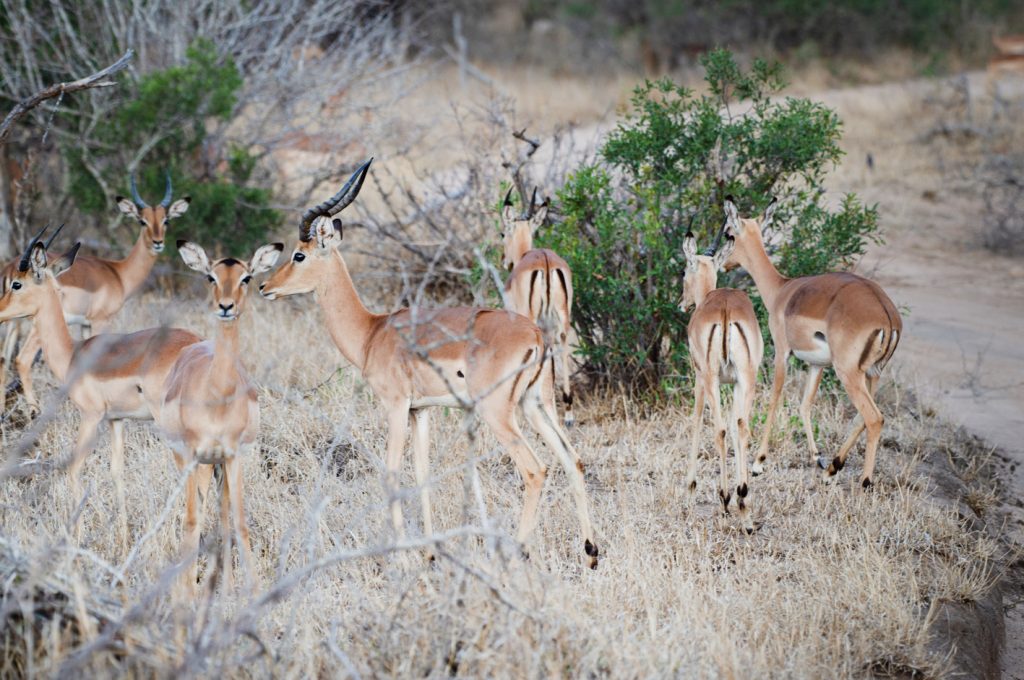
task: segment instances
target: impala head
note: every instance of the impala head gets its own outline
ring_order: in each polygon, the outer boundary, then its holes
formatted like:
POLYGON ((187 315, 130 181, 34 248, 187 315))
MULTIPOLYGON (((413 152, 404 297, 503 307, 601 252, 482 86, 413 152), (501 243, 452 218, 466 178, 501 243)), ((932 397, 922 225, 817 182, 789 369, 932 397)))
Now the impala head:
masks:
POLYGON ((767 207, 761 220, 750 218, 741 218, 731 196, 726 198, 724 206, 726 217, 726 223, 723 228, 728 235, 735 239, 736 245, 733 255, 723 263, 727 271, 742 265, 751 249, 764 249, 763 231, 772 223, 775 210, 778 204, 777 199, 773 198, 767 207))
POLYGON ((191 199, 187 196, 172 203, 172 195, 173 189, 170 174, 167 171, 165 194, 160 203, 154 206, 148 205, 141 197, 137 189, 134 173, 130 174, 131 199, 120 196, 115 197, 116 204, 121 212, 138 221, 143 228, 143 233, 151 252, 157 254, 163 252, 167 222, 185 213, 188 209, 191 199))
POLYGON ((56 277, 72 265, 80 247, 80 243, 76 243, 68 252, 57 258, 49 260, 46 250, 53 237, 46 243, 39 240, 44 232, 40 232, 29 244, 15 268, 10 269, 5 277, 3 294, 0 298, 0 321, 35 316, 46 300, 46 295, 50 293, 56 294, 57 288, 56 277))
POLYGON ((692 232, 688 232, 683 242, 683 252, 686 259, 684 274, 682 311, 687 311, 696 305, 699 299, 717 287, 717 272, 722 269, 734 251, 735 241, 731 236, 726 236, 723 243, 723 230, 720 230, 713 245, 702 254, 698 254, 696 240, 692 232))
POLYGON ((548 211, 548 199, 538 206, 536 202, 537 192, 535 187, 528 208, 518 216, 511 200, 512 187, 505 196, 501 215, 503 231, 502 235, 504 251, 502 263, 505 268, 511 271, 518 260, 523 254, 532 249, 533 238, 537 230, 545 221, 548 211))
POLYGON ((237 320, 244 310, 247 293, 253 276, 271 269, 276 263, 285 246, 281 243, 274 243, 260 247, 248 263, 232 258, 224 258, 211 263, 204 249, 195 243, 179 240, 176 245, 184 262, 192 269, 206 275, 212 290, 213 313, 218 320, 227 322, 237 320))
POLYGON ((323 203, 306 211, 301 220, 299 230, 299 240, 289 260, 270 276, 260 287, 261 294, 271 300, 284 296, 313 292, 324 279, 323 272, 340 245, 343 237, 342 220, 334 217, 355 200, 360 191, 371 163, 372 157, 354 173, 338 193, 323 203))

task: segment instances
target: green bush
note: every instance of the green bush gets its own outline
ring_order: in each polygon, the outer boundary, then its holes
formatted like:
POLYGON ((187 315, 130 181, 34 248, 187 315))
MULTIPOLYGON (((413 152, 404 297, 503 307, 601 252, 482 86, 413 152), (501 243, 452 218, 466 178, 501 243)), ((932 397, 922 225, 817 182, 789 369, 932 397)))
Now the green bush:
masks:
POLYGON ((136 85, 134 97, 94 130, 88 159, 83 149, 69 145, 64 151, 69 163, 70 193, 81 211, 108 215, 113 208, 112 196, 105 195, 93 172, 100 172, 105 182, 119 194, 130 195, 125 161, 156 136, 157 141, 138 166, 137 180, 140 193, 148 202, 158 201, 164 194, 165 170, 172 173, 175 198, 191 194, 193 201, 186 216, 172 226, 174 232, 167 240, 172 249, 178 235, 197 241, 219 253, 242 255, 254 247, 280 223, 280 215, 269 207, 273 195, 267 187, 250 186, 256 159, 245 149, 230 147, 224 159, 211 159, 204 145, 208 137, 208 121, 228 121, 233 115, 237 92, 244 82, 232 59, 220 57, 210 41, 198 41, 186 51, 186 63, 142 76, 136 85))
MULTIPOLYGON (((685 340, 687 315, 680 311, 683 236, 692 229, 702 247, 709 245, 724 222, 723 201, 731 193, 744 215, 760 214, 773 195, 781 199, 775 220, 781 241, 776 259, 784 274, 798 276, 845 267, 862 254, 877 228, 877 212, 848 195, 836 212, 823 204, 823 181, 840 157, 841 123, 834 112, 820 104, 799 98, 771 99, 784 84, 779 65, 758 61, 745 73, 727 50, 716 50, 702 59, 710 92, 699 95, 668 80, 648 81, 634 91, 631 111, 603 145, 597 162, 579 168, 558 193, 559 226, 542 234, 539 242, 561 254, 573 268, 575 295, 574 321, 589 370, 609 380, 642 390, 671 391, 682 385, 689 370, 685 340)), ((732 282, 750 286, 747 278, 733 275, 732 282)))

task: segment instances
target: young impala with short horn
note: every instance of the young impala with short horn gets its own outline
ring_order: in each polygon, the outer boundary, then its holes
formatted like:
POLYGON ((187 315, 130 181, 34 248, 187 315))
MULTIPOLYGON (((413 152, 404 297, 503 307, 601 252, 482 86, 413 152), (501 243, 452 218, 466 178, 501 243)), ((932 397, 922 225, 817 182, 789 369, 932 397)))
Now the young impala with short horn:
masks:
POLYGON ((767 457, 771 431, 785 381, 788 355, 792 354, 810 366, 800 411, 812 459, 831 477, 841 470, 850 451, 863 431, 867 429, 867 441, 861 486, 870 487, 884 419, 874 400, 881 372, 897 348, 902 332, 902 323, 898 310, 879 285, 853 273, 839 272, 790 279, 781 275, 768 258, 762 233, 771 223, 777 203, 772 200, 760 222, 755 219, 741 219, 734 203, 726 199, 727 230, 735 238, 736 246, 725 266, 741 266, 750 273, 769 313, 769 327, 775 348, 773 385, 767 418, 754 469, 759 473, 767 457), (831 365, 858 412, 852 431, 832 461, 818 455, 810 415, 823 370, 831 365))
POLYGON ((112 442, 111 470, 118 502, 118 532, 123 547, 127 538, 123 473, 124 461, 124 420, 129 419, 151 419, 153 414, 148 404, 162 392, 164 381, 182 348, 200 341, 199 337, 187 331, 173 328, 155 328, 128 334, 98 334, 78 344, 73 343, 63 312, 56 278, 75 262, 79 244, 75 245, 66 255, 49 262, 43 242, 33 239, 19 262, 18 271, 8 283, 0 300, 0 321, 29 317, 33 318, 38 329, 46 362, 62 384, 66 385, 68 396, 80 413, 79 431, 69 471, 74 503, 81 497, 79 474, 82 462, 94 448, 101 422, 110 421, 112 442))
MULTIPOLYGON (((95 332, 101 331, 121 308, 129 297, 139 290, 151 272, 157 257, 164 249, 165 232, 168 221, 184 214, 188 209, 191 198, 187 197, 172 202, 173 187, 169 171, 166 175, 165 195, 159 204, 150 206, 140 197, 133 174, 129 175, 132 200, 119 196, 115 200, 120 211, 138 221, 141 226, 139 237, 127 257, 121 260, 110 260, 93 256, 82 255, 76 258, 74 266, 61 276, 60 287, 61 302, 67 322, 95 332)), ((18 353, 16 364, 26 401, 32 411, 38 412, 39 406, 33 387, 31 369, 42 343, 34 324, 18 353)))
POLYGON ((735 384, 729 422, 737 468, 736 502, 742 525, 749 534, 753 532, 747 470, 747 453, 750 434, 750 416, 756 391, 757 374, 763 355, 763 341, 754 308, 747 294, 736 289, 717 289, 717 274, 732 252, 735 242, 730 238, 720 247, 722 232, 704 255, 697 255, 696 240, 691 232, 684 238, 683 249, 686 261, 682 307, 684 311, 694 307, 688 326, 689 353, 694 372, 694 408, 686 485, 692 494, 696 489, 696 466, 705 401, 709 404, 713 416, 715 444, 720 458, 719 495, 724 511, 728 515, 732 492, 729 482, 725 425, 720 406, 720 383, 735 384))
POLYGON ((553 373, 556 355, 560 359, 561 369, 562 399, 565 409, 564 421, 568 427, 574 423, 569 351, 567 344, 570 329, 573 294, 571 270, 567 262, 550 249, 533 249, 533 238, 538 228, 543 224, 548 212, 547 199, 538 208, 535 189, 526 212, 518 216, 511 202, 511 187, 505 197, 501 215, 503 226, 503 264, 510 272, 505 288, 509 309, 527 317, 542 329, 547 347, 551 348, 551 359, 553 373))
POLYGON ((403 453, 411 419, 415 478, 420 488, 424 532, 433 533, 428 488, 429 406, 474 408, 508 452, 524 479, 525 491, 516 539, 525 543, 535 526, 547 471, 522 434, 516 419, 516 406, 521 404, 528 420, 562 463, 575 499, 586 559, 591 567, 597 566, 598 549, 591 526, 582 463, 557 420, 550 362, 545 361, 542 332, 529 319, 509 311, 465 307, 435 309, 406 308, 390 314, 372 314, 358 296, 339 248, 342 241, 342 220, 331 218, 356 199, 371 161, 366 162, 334 197, 305 213, 301 221, 299 241, 290 258, 260 287, 264 297, 273 298, 315 292, 322 308, 328 330, 343 355, 358 368, 382 404, 388 425, 385 485, 390 495, 391 518, 397 534, 404 534, 401 508, 396 494, 403 453))
POLYGON ((168 441, 180 470, 195 460, 198 465, 191 472, 186 484, 182 556, 193 561, 183 575, 188 589, 194 589, 197 575, 196 553, 203 521, 199 495, 206 497, 214 465, 222 466, 221 491, 222 566, 226 582, 230 582, 231 544, 238 542, 241 566, 248 582, 254 564, 244 512, 242 464, 257 442, 260 418, 256 388, 241 362, 239 347, 239 319, 244 311, 250 284, 254 275, 267 271, 275 264, 284 246, 279 243, 260 247, 248 264, 230 257, 211 262, 205 251, 193 242, 177 241, 177 247, 184 262, 192 269, 206 275, 211 287, 213 312, 220 324, 216 340, 191 344, 179 353, 166 379, 160 404, 154 408, 158 425, 168 441))

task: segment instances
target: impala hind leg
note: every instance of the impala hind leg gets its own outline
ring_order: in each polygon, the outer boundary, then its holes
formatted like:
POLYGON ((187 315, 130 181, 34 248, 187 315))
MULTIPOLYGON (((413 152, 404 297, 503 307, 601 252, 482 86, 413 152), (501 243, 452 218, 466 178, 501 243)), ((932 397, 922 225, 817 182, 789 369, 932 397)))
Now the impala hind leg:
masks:
POLYGON ((707 401, 710 407, 714 429, 715 446, 719 454, 720 471, 719 496, 722 503, 724 514, 728 515, 732 494, 729 482, 727 459, 727 447, 725 421, 722 414, 720 387, 717 367, 712 366, 708 369, 704 383, 707 401))
POLYGON ((752 506, 747 469, 747 455, 750 435, 749 418, 753 406, 756 384, 747 384, 744 379, 737 382, 733 397, 732 414, 737 477, 736 495, 737 505, 742 526, 748 534, 753 533, 754 527, 752 516, 752 506))
POLYGON ((416 409, 411 412, 412 428, 412 447, 415 477, 420 494, 423 526, 423 532, 425 536, 429 536, 433 533, 432 514, 428 488, 429 472, 429 415, 426 409, 416 409))
POLYGON ((811 415, 813 403, 820 385, 824 370, 822 366, 809 365, 802 399, 799 410, 809 451, 812 464, 816 462, 820 463, 819 456, 819 451, 815 440, 811 415))
POLYGON ((25 338, 16 359, 16 368, 30 415, 37 415, 40 411, 39 403, 34 391, 32 375, 32 368, 36 358, 42 346, 41 340, 35 323, 32 323, 28 334, 25 338))
MULTIPOLYGON (((566 427, 572 427, 575 423, 575 419, 573 411, 573 397, 571 384, 570 363, 569 349, 567 343, 567 332, 563 331, 560 335, 560 341, 556 346, 561 365, 561 396, 564 408, 564 414, 563 421, 566 427)), ((552 371, 554 375, 554 365, 552 365, 552 371)))
POLYGON ((515 417, 514 403, 510 403, 504 391, 496 391, 484 399, 478 409, 479 416, 489 427, 498 441, 506 450, 522 476, 524 485, 523 502, 516 538, 523 546, 536 526, 538 508, 542 495, 547 471, 523 436, 515 417))
POLYGON ((701 374, 695 372, 694 381, 696 388, 694 392, 694 407, 692 417, 690 434, 691 438, 686 480, 686 486, 692 503, 697 488, 696 477, 697 461, 700 445, 701 428, 703 417, 705 394, 703 386, 703 378, 701 374))
POLYGON ((855 421, 851 434, 825 472, 827 476, 831 477, 844 467, 847 458, 862 430, 867 429, 867 440, 864 469, 861 479, 861 486, 868 489, 873 483, 872 478, 876 455, 884 419, 873 398, 878 382, 878 378, 868 378, 863 372, 857 371, 849 372, 837 370, 837 373, 853 404, 858 412, 859 423, 855 421))
POLYGON ((776 338, 777 333, 772 333, 773 340, 776 340, 774 364, 774 371, 771 396, 762 435, 762 440, 760 444, 756 458, 751 468, 752 474, 756 476, 763 472, 777 409, 781 398, 785 381, 789 349, 776 338))
POLYGON ((593 532, 589 511, 589 503, 585 487, 583 462, 568 440, 566 433, 558 424, 557 411, 555 407, 553 390, 538 389, 539 385, 527 392, 523 402, 524 413, 529 421, 556 456, 563 467, 573 495, 581 530, 581 534, 587 565, 594 570, 598 565, 599 551, 593 532))

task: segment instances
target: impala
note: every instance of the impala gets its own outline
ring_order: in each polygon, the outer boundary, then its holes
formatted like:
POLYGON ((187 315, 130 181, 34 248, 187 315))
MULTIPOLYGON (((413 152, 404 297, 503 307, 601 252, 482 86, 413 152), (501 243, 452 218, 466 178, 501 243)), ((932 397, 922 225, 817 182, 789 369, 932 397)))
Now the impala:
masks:
POLYGON ((148 404, 160 394, 166 377, 182 347, 201 341, 199 337, 185 330, 170 328, 156 328, 129 334, 98 334, 78 344, 73 343, 61 304, 57 277, 75 262, 79 244, 49 264, 44 244, 36 238, 31 242, 19 262, 18 270, 6 286, 0 301, 0 321, 31 317, 39 331, 44 357, 80 413, 78 436, 69 468, 69 475, 75 503, 81 495, 79 472, 84 459, 94 449, 100 422, 110 421, 112 446, 111 473, 115 486, 119 513, 118 530, 122 547, 127 537, 123 473, 124 463, 124 419, 151 419, 153 414, 148 404))
POLYGON ((510 272, 505 288, 509 309, 528 318, 540 327, 544 335, 546 346, 554 350, 551 356, 552 373, 556 354, 561 360, 562 398, 565 408, 564 422, 569 427, 574 421, 567 341, 570 328, 573 294, 571 269, 565 260, 549 249, 533 249, 533 238, 536 231, 544 222, 548 211, 547 200, 537 208, 535 188, 526 212, 517 216, 512 203, 511 187, 506 195, 501 215, 503 224, 503 264, 510 272))
MULTIPOLYGON (((60 286, 61 303, 68 323, 95 331, 101 331, 121 308, 126 300, 139 289, 148 277, 158 256, 164 249, 165 229, 169 220, 181 216, 189 209, 190 196, 172 202, 173 188, 169 172, 166 176, 165 194, 159 205, 148 206, 138 193, 134 175, 130 175, 132 200, 119 196, 115 198, 119 211, 139 221, 142 228, 136 243, 126 258, 119 260, 109 260, 93 256, 78 256, 73 267, 61 275, 60 286)), ((34 324, 17 355, 16 366, 26 400, 31 411, 38 412, 39 406, 33 387, 31 369, 41 345, 38 329, 34 324)))
POLYGON ((192 269, 205 275, 210 283, 214 316, 221 322, 216 340, 193 343, 179 352, 167 376, 159 404, 153 407, 158 425, 170 445, 180 470, 194 461, 199 465, 190 472, 186 485, 182 555, 193 559, 184 576, 189 590, 196 586, 197 565, 194 557, 198 548, 202 519, 199 494, 206 496, 214 465, 222 465, 221 495, 222 566, 226 582, 230 582, 231 543, 238 540, 241 566, 248 582, 253 561, 243 503, 242 463, 254 446, 259 430, 260 416, 256 388, 240 361, 238 320, 243 313, 252 276, 273 268, 284 246, 279 243, 261 247, 248 264, 233 258, 224 258, 211 263, 205 251, 194 243, 178 241, 177 246, 184 262, 192 269))
POLYGON ((775 348, 772 391, 764 433, 752 471, 759 474, 766 459, 772 426, 786 377, 787 359, 790 354, 807 363, 809 369, 800 412, 812 459, 831 477, 841 470, 850 451, 863 431, 867 429, 867 444, 861 486, 867 488, 871 486, 877 450, 884 419, 874 400, 881 372, 896 350, 902 331, 900 314, 882 288, 872 281, 851 273, 839 272, 790 279, 782 276, 770 261, 765 249, 762 232, 771 222, 777 203, 773 199, 761 220, 741 219, 733 202, 725 201, 726 227, 735 239, 735 249, 724 266, 742 266, 750 273, 768 310, 770 331, 775 348), (810 417, 811 409, 824 369, 831 365, 859 414, 851 432, 832 461, 819 457, 810 417))
POLYGON ((331 219, 356 198, 372 161, 365 162, 333 198, 307 211, 302 218, 298 243, 290 258, 260 288, 267 299, 315 292, 323 310, 328 330, 341 353, 358 369, 383 405, 388 427, 385 486, 388 491, 392 522, 399 537, 404 533, 401 507, 396 493, 406 437, 412 419, 412 444, 415 476, 420 489, 424 532, 433 533, 428 484, 429 406, 473 408, 508 452, 524 479, 525 488, 517 539, 524 544, 536 523, 547 470, 523 436, 516 419, 516 404, 522 404, 526 417, 563 464, 574 496, 587 562, 596 569, 598 549, 590 522, 582 463, 557 421, 551 367, 545 359, 542 333, 529 319, 509 311, 465 307, 430 310, 409 307, 390 314, 372 314, 361 302, 339 249, 343 236, 341 219, 331 219))
POLYGON ((689 352, 694 371, 694 407, 687 477, 687 486, 692 494, 696 488, 696 465, 705 400, 710 405, 715 427, 715 442, 720 458, 719 498, 727 515, 731 496, 727 466, 726 431, 720 404, 720 382, 735 384, 730 421, 737 472, 736 501, 742 524, 747 533, 753 533, 754 527, 751 517, 747 469, 747 452, 750 435, 750 415, 756 390, 757 374, 763 355, 763 341, 754 309, 746 292, 733 289, 716 289, 718 272, 732 253, 735 243, 731 237, 718 249, 722 234, 704 255, 697 255, 696 240, 690 233, 684 238, 683 249, 686 261, 682 307, 684 311, 695 306, 688 325, 689 352))

